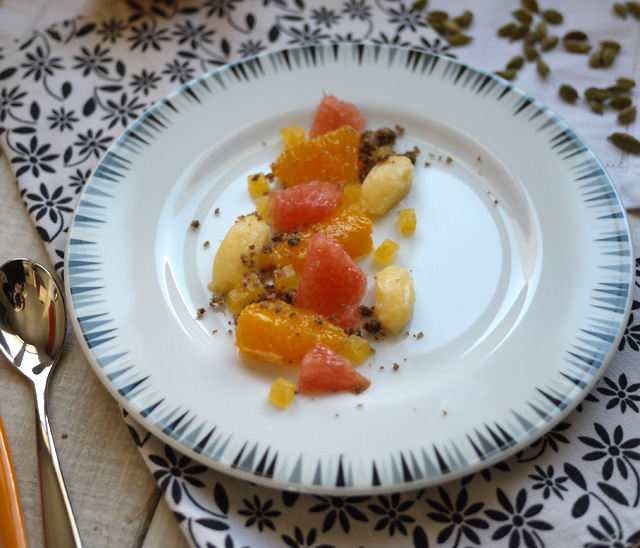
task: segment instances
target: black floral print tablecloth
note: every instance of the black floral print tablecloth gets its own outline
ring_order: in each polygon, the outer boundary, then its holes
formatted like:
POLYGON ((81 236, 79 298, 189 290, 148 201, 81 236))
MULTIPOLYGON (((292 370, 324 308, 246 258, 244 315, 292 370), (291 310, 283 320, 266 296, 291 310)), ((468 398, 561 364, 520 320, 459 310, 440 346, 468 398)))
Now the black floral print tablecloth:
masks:
MULTIPOLYGON (((500 69, 515 46, 497 37, 496 27, 510 20, 519 3, 503 1, 481 11, 473 2, 414 3, 395 0, 350 0, 315 3, 298 0, 226 0, 154 1, 134 0, 102 4, 97 12, 38 30, 15 44, 0 45, 0 140, 13 168, 23 201, 58 270, 62 274, 66 238, 74 207, 93 168, 111 144, 134 119, 171 90, 207 71, 253 54, 299 45, 345 42, 365 42, 406 46, 459 58, 489 70, 500 69), (431 27, 429 11, 442 8, 457 16, 468 9, 480 11, 468 31, 475 44, 454 48, 431 27)), ((261 487, 212 471, 158 441, 125 412, 125 422, 191 546, 228 548, 281 546, 294 548, 471 546, 631 548, 640 545, 640 287, 636 281, 633 308, 616 356, 599 383, 574 412, 530 446, 500 464, 436 488, 368 496, 311 496, 261 487)), ((638 22, 608 10, 597 18, 575 4, 564 2, 564 14, 606 29, 627 28, 623 51, 635 52, 638 22)), ((614 178, 619 169, 635 170, 630 160, 607 144, 597 143, 614 178)), ((608 113, 610 127, 582 125, 587 138, 604 137, 615 125, 608 113)), ((624 180, 621 186, 624 203, 638 205, 637 191, 624 180)), ((522 82, 535 88, 541 84, 539 75, 530 70, 522 82)), ((621 69, 635 70, 633 53, 621 58, 621 69)), ((558 112, 580 120, 583 115, 567 110, 558 112)), ((557 101, 554 93, 542 88, 545 99, 557 101)), ((636 260, 636 279, 640 279, 640 260, 636 260)), ((626 75, 619 70, 609 77, 626 75)))

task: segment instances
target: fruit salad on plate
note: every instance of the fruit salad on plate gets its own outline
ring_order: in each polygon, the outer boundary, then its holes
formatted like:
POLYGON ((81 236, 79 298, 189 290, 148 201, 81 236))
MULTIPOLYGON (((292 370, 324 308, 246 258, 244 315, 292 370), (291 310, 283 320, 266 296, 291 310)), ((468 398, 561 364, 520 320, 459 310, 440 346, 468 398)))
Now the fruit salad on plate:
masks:
POLYGON ((364 392, 372 383, 356 369, 371 353, 370 338, 380 339, 387 333, 399 334, 411 317, 415 299, 413 281, 408 270, 392 264, 400 243, 388 238, 374 251, 372 235, 375 219, 392 214, 397 216, 398 240, 415 230, 416 217, 414 209, 396 207, 411 189, 417 150, 397 154, 393 147, 402 128, 366 130, 366 117, 356 106, 330 95, 324 95, 316 110, 314 121, 309 131, 294 125, 281 130, 285 148, 271 165, 271 173, 254 173, 247 179, 248 191, 255 200, 256 209, 238 218, 225 235, 215 255, 209 289, 213 292, 212 303, 225 306, 236 319, 235 344, 243 356, 277 364, 298 367, 298 385, 279 376, 272 385, 268 399, 275 405, 286 408, 297 394, 315 395, 340 391, 364 392), (371 253, 379 269, 369 278, 358 264, 359 259, 371 253), (362 302, 370 282, 374 284, 375 303, 366 307, 362 302))

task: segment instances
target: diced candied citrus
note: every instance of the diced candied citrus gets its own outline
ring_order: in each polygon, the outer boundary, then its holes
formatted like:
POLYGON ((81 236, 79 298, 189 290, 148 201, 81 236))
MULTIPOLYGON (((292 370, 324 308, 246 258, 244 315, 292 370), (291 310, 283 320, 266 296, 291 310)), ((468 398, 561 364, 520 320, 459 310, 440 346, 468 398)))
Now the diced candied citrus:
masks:
POLYGON ((343 191, 343 195, 342 199, 341 206, 347 207, 359 202, 361 188, 361 184, 357 183, 352 183, 344 186, 343 191))
POLYGON ((270 189, 268 179, 264 173, 257 173, 248 176, 248 186, 251 197, 257 197, 262 196, 268 193, 270 189))
POLYGON ((409 233, 415 231, 417 220, 416 214, 414 208, 407 208, 399 210, 398 215, 398 226, 401 233, 409 233))
POLYGON ((304 128, 300 127, 295 124, 293 124, 287 128, 283 128, 279 131, 284 141, 286 147, 299 142, 306 140, 306 132, 304 128))
POLYGON ((274 271, 274 286, 277 291, 283 292, 297 288, 298 282, 298 276, 292 265, 288 264, 274 271))
POLYGON ((376 260, 382 264, 387 264, 391 262, 399 248, 399 244, 389 239, 385 239, 375 251, 373 255, 375 260, 376 260))
POLYGON ((256 212, 264 221, 268 223, 270 222, 268 212, 268 200, 269 200, 268 196, 263 195, 258 197, 255 202, 256 206, 256 212))
POLYGON ((235 346, 246 356, 283 365, 299 363, 303 356, 314 344, 321 342, 338 352, 345 346, 348 337, 343 330, 318 314, 298 309, 281 301, 263 301, 258 303, 251 303, 242 310, 237 321, 235 346))
POLYGON ((286 186, 292 186, 316 180, 326 181, 345 185, 358 182, 361 165, 359 159, 360 134, 349 126, 344 126, 338 129, 308 140, 294 143, 285 149, 271 166, 273 174, 286 186))
POLYGON ((365 339, 357 335, 353 334, 348 336, 347 340, 343 347, 339 350, 339 354, 350 360, 353 363, 357 364, 361 363, 366 359, 370 352, 370 343, 365 339))
POLYGON ((340 245, 354 259, 370 253, 373 247, 372 238, 373 224, 370 218, 355 207, 351 207, 341 210, 328 219, 315 225, 312 230, 289 235, 274 245, 271 256, 274 263, 280 267, 290 263, 297 272, 301 271, 305 261, 308 243, 315 232, 322 231, 331 239, 340 245))
POLYGON ((295 394, 295 383, 281 377, 278 377, 271 386, 269 394, 269 401, 278 407, 285 408, 292 402, 295 394))
POLYGON ((252 272, 231 290, 227 296, 227 305, 230 312, 234 315, 240 312, 243 307, 250 302, 259 298, 265 290, 258 276, 252 272))

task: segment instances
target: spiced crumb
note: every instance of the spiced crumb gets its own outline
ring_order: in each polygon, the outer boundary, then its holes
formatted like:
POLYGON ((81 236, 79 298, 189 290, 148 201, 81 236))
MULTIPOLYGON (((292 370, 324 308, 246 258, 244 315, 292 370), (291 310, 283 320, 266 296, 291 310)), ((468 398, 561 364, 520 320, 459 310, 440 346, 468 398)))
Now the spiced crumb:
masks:
POLYGON ((427 161, 425 161, 424 166, 426 167, 430 167, 431 165, 431 163, 427 161))
POLYGON ((448 414, 446 410, 442 410, 442 414, 443 416, 447 416, 447 414, 448 414))
POLYGON ((68 438, 68 434, 66 433, 62 433, 61 437, 62 439, 66 439, 68 438))
POLYGON ((451 164, 453 162, 453 158, 449 156, 447 156, 446 161, 447 164, 451 164))
POLYGON ((210 242, 211 241, 207 240, 203 243, 203 247, 206 249, 210 247, 210 242))
POLYGON ((357 408, 362 408, 363 406, 363 404, 362 403, 358 403, 357 406, 357 408))
POLYGON ((214 215, 219 215, 220 213, 220 208, 216 208, 214 211, 214 215))
POLYGON ((199 228, 200 226, 200 221, 196 219, 191 221, 190 226, 193 228, 199 228))
POLYGON ((216 329, 212 330, 212 334, 216 334, 218 331, 219 330, 216 329))
POLYGON ((363 305, 359 305, 358 310, 359 314, 363 317, 369 317, 373 315, 374 311, 374 307, 370 307, 363 305))
POLYGON ((377 319, 373 318, 368 320, 364 322, 363 326, 366 331, 373 334, 374 333, 379 333, 381 329, 381 324, 377 319))
POLYGON ((393 366, 393 370, 396 371, 398 370, 400 366, 399 365, 398 363, 394 363, 393 366))
POLYGON ((416 339, 420 339, 423 338, 424 335, 423 332, 420 332, 416 335, 416 339))
POLYGON ((205 313, 205 309, 203 308, 198 308, 196 317, 197 319, 201 319, 204 315, 205 313))
POLYGON ((231 334, 229 335, 233 334, 233 330, 232 329, 228 329, 228 334, 231 334))

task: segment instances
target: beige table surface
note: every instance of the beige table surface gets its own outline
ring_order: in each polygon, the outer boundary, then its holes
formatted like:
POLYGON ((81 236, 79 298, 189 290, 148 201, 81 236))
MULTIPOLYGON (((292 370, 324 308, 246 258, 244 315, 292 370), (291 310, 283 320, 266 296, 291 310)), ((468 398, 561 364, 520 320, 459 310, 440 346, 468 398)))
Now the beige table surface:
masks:
MULTIPOLYGON (((69 325, 62 360, 53 378, 48 406, 50 421, 64 476, 85 548, 184 548, 188 546, 128 431, 116 403, 93 373, 69 325)), ((18 480, 30 548, 44 547, 37 467, 34 406, 28 382, 1 356, 0 361, 0 411, 7 433, 18 480)), ((22 202, 6 158, 0 150, 0 264, 12 258, 21 256, 36 259, 52 271, 52 265, 22 202)))

